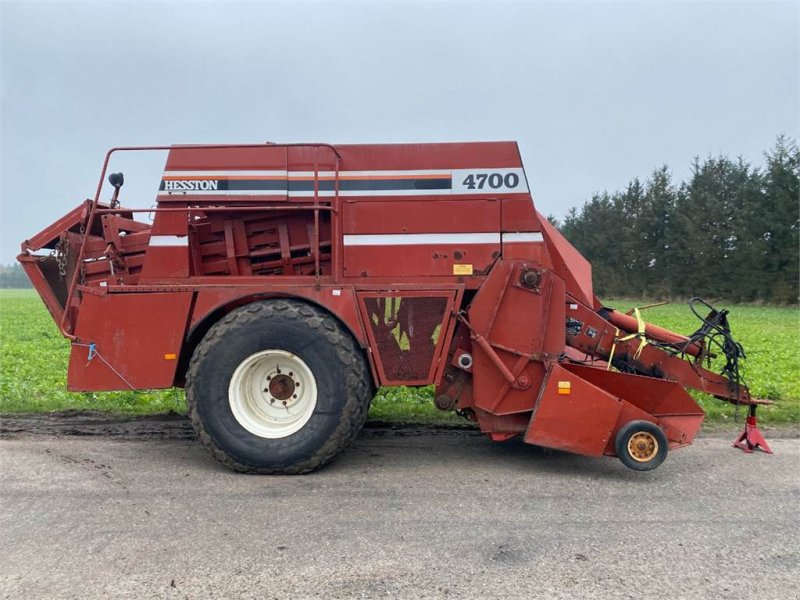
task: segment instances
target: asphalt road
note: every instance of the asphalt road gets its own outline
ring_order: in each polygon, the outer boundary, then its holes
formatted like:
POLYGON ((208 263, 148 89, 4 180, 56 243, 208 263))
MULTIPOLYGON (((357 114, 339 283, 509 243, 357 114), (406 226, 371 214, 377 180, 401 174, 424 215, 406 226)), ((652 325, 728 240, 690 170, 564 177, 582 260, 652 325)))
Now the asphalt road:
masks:
POLYGON ((800 439, 771 439, 775 455, 747 455, 730 448, 730 438, 701 438, 693 447, 672 453, 663 466, 651 473, 630 472, 614 459, 589 459, 511 443, 493 444, 475 432, 367 430, 334 464, 315 474, 296 477, 263 477, 234 474, 219 466, 200 445, 179 435, 171 439, 111 439, 106 437, 14 436, 1 440, 0 591, 5 598, 305 598, 393 597, 624 598, 728 598, 791 599, 800 597, 800 439))

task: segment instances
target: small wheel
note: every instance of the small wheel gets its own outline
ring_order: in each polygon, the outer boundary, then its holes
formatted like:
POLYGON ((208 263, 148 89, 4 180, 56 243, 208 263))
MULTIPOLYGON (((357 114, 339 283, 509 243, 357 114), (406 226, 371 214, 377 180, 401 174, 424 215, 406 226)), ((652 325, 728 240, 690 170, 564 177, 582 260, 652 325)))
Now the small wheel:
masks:
POLYGON ((336 320, 319 308, 297 301, 280 299, 256 302, 234 310, 211 328, 195 350, 188 369, 186 390, 190 418, 200 440, 220 462, 233 469, 246 472, 296 474, 315 470, 330 461, 355 437, 365 421, 373 390, 369 369, 364 356, 349 333, 336 320))
POLYGON ((641 471, 653 470, 659 466, 666 458, 668 451, 668 441, 663 430, 652 422, 637 419, 626 424, 619 430, 615 439, 615 453, 624 465, 634 470, 641 471))

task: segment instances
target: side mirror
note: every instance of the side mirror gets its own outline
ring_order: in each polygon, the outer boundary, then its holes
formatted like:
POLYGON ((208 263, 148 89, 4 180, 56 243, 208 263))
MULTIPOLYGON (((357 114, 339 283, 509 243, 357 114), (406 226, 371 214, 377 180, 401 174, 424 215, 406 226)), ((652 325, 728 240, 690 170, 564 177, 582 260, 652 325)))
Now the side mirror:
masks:
POLYGON ((124 182, 124 176, 122 172, 117 173, 113 173, 108 176, 108 180, 111 185, 117 190, 123 186, 124 182))

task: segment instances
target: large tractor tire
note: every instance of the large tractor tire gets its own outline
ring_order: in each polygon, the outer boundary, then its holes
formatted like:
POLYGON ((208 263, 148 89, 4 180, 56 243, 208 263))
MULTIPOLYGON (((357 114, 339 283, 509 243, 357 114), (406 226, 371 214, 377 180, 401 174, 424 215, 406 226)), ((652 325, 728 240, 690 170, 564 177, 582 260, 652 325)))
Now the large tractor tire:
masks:
POLYGON ((299 474, 315 470, 332 460, 359 432, 365 421, 374 390, 365 357, 350 334, 331 316, 318 308, 299 301, 279 299, 257 302, 235 309, 211 328, 194 351, 187 374, 186 391, 191 421, 200 440, 221 463, 237 471, 267 474, 299 474))

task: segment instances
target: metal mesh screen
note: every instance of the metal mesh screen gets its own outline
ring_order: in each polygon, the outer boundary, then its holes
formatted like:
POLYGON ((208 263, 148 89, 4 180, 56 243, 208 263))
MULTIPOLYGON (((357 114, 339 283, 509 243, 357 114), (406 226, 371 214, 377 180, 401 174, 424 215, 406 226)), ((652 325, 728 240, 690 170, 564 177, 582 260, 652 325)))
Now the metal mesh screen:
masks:
POLYGON ((386 380, 397 383, 419 382, 427 379, 430 373, 448 302, 448 297, 393 297, 372 297, 364 299, 370 326, 377 346, 377 350, 386 380))

